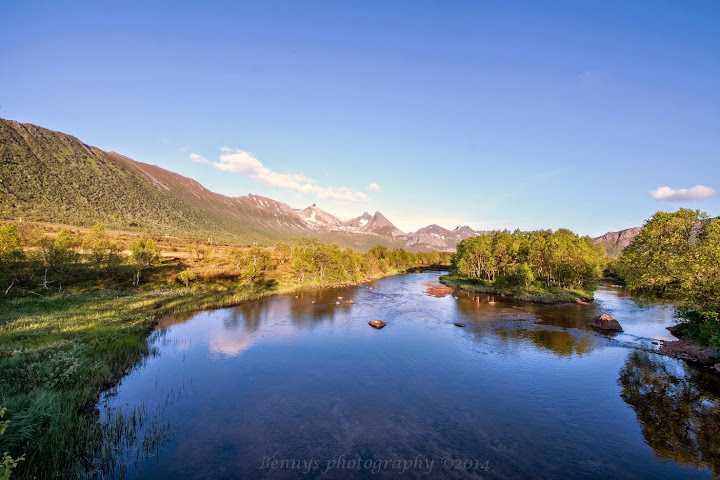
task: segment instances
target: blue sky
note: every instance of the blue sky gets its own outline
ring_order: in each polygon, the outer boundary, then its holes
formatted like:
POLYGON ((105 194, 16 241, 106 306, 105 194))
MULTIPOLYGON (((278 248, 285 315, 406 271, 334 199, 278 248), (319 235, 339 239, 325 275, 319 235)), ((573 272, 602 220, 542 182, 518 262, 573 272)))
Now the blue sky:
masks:
POLYGON ((656 211, 688 206, 720 215, 720 147, 720 1, 633 1, 275 2, 42 2, 10 0, 0 3, 0 116, 74 134, 85 142, 192 177, 209 189, 229 195, 260 194, 300 207, 313 203, 344 218, 379 210, 406 232, 434 222, 450 228, 462 223, 477 228, 568 228, 591 236, 640 224, 656 211))

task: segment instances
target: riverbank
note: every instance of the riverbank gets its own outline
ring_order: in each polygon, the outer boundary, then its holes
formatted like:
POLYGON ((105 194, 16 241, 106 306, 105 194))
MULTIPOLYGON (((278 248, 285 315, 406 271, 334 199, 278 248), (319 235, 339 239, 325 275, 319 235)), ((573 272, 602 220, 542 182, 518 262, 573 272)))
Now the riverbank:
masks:
MULTIPOLYGON (((19 478, 48 478, 59 473, 65 476, 79 475, 86 466, 81 459, 91 458, 104 432, 94 413, 94 407, 101 393, 115 385, 150 353, 147 340, 159 318, 167 315, 199 310, 228 307, 274 295, 291 294, 310 289, 334 287, 341 285, 311 285, 271 280, 248 285, 244 283, 196 283, 190 288, 161 288, 162 283, 130 291, 120 290, 45 294, 41 296, 29 293, 0 298, 0 405, 8 409, 5 418, 12 420, 1 440, 2 451, 9 450, 13 458, 25 453, 26 459, 13 474, 19 478)), ((392 270, 362 280, 369 281, 403 272, 392 270)))
POLYGON ((535 303, 552 304, 572 303, 577 304, 582 304, 592 302, 594 297, 592 292, 579 290, 547 289, 537 287, 519 288, 503 288, 493 285, 486 285, 466 279, 449 275, 440 277, 440 282, 450 287, 473 293, 481 293, 497 295, 511 298, 516 300, 535 303))

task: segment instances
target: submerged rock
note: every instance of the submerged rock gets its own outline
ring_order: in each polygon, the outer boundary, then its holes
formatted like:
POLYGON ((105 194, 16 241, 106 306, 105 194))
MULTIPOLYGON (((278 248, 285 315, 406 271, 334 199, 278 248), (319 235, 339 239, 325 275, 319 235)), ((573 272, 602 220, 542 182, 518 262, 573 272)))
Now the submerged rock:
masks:
POLYGON ((387 325, 386 322, 385 322, 381 320, 373 320, 369 322, 368 322, 370 326, 377 329, 381 329, 387 325))
POLYGON ((621 332, 624 332, 618 321, 611 316, 606 314, 602 314, 592 319, 590 325, 595 328, 602 330, 621 332))

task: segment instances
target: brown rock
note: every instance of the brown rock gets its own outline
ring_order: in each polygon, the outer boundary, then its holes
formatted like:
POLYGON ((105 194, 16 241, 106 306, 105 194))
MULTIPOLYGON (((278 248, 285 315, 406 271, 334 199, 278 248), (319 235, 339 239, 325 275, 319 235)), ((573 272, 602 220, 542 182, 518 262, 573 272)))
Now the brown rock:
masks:
POLYGON ((710 349, 698 349, 695 354, 695 359, 696 357, 698 363, 705 365, 713 365, 719 360, 720 360, 717 356, 717 351, 710 349))
POLYGON ((370 326, 377 329, 381 329, 387 325, 386 322, 385 322, 381 320, 373 320, 369 322, 368 322, 370 326))
POLYGON ((616 319, 606 314, 602 314, 594 318, 593 318, 590 324, 593 327, 602 330, 611 331, 622 332, 623 330, 619 323, 616 319))
POLYGON ((667 328, 667 329, 671 334, 677 338, 680 338, 682 335, 682 325, 680 324, 676 324, 676 325, 668 327, 667 328))
POLYGON ((462 323, 456 322, 453 324, 458 327, 464 327, 466 326, 462 323))

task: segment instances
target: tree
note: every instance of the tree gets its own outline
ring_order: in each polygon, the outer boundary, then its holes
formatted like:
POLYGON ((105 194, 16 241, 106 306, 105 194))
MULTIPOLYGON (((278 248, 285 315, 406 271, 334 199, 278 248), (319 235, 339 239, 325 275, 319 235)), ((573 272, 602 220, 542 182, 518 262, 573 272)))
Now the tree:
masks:
POLYGON ((535 283, 545 287, 574 288, 593 288, 601 277, 606 260, 605 252, 588 237, 580 237, 566 229, 560 229, 554 232, 548 230, 528 232, 514 231, 496 232, 466 239, 457 245, 457 252, 451 261, 451 273, 489 285, 497 284, 508 287, 528 287, 535 283))
POLYGON ((139 286, 141 275, 142 270, 149 268, 156 264, 160 258, 160 250, 152 239, 145 239, 136 240, 130 243, 129 248, 131 252, 131 260, 135 268, 135 274, 133 280, 133 286, 139 286))
POLYGON ((657 212, 644 226, 642 231, 622 253, 619 260, 619 272, 631 290, 636 292, 656 294, 677 299, 680 303, 676 314, 683 322, 683 332, 701 343, 720 349, 720 219, 709 219, 705 212, 680 208, 676 213, 657 212))
POLYGON ((620 271, 629 288, 633 290, 663 294, 670 290, 677 290, 692 270, 690 266, 694 247, 691 241, 697 237, 697 227, 708 217, 699 211, 682 208, 673 213, 657 212, 644 226, 640 233, 629 246, 624 249, 620 257, 619 264, 620 271))
POLYGON ((54 239, 50 237, 44 237, 40 240, 39 249, 40 258, 44 269, 42 288, 49 289, 49 284, 57 281, 59 285, 59 290, 62 290, 62 283, 72 265, 78 261, 78 255, 76 251, 77 246, 75 240, 67 229, 63 229, 58 232, 54 239), (50 276, 54 274, 56 279, 50 281, 50 276))
POLYGON ((271 253, 265 248, 255 246, 245 250, 236 250, 232 253, 236 267, 240 272, 240 276, 250 284, 266 272, 274 267, 274 264, 271 253))
POLYGON ((21 265, 25 258, 25 255, 21 245, 21 242, 16 225, 2 225, 0 228, 0 271, 3 277, 10 281, 9 285, 3 290, 6 295, 18 280, 21 265))
POLYGON ((98 223, 84 236, 82 243, 82 247, 90 262, 93 270, 99 280, 101 272, 104 269, 111 273, 119 266, 122 260, 120 256, 120 249, 119 245, 109 240, 106 234, 104 224, 98 223))
POLYGON ((283 264, 288 261, 291 257, 292 253, 292 247, 290 243, 286 242, 276 242, 274 249, 275 256, 279 264, 283 264))

